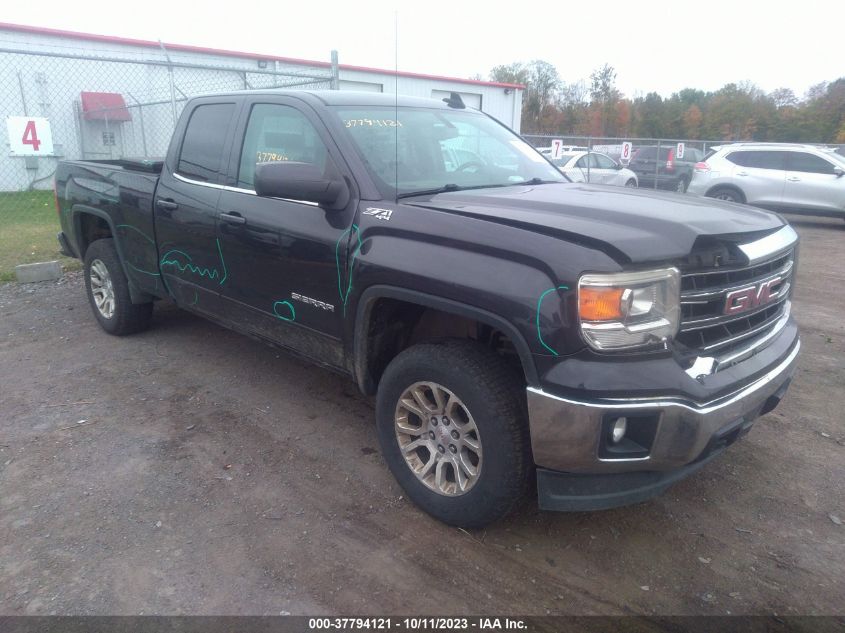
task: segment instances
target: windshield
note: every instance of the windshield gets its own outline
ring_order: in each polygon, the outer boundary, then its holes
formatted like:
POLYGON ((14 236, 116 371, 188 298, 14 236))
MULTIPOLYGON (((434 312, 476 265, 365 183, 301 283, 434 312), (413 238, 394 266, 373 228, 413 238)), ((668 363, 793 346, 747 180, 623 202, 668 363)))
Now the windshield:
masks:
POLYGON ((566 178, 532 147, 512 132, 489 117, 475 112, 406 107, 342 106, 334 109, 384 197, 388 198, 439 189, 454 189, 512 185, 532 181, 566 182, 566 178))

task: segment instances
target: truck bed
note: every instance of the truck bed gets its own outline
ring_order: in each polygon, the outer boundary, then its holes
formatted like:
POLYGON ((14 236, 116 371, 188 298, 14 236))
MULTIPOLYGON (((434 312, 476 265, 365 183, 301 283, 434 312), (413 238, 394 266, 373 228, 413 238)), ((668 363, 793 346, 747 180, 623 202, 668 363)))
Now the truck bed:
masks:
POLYGON ((160 277, 153 219, 153 199, 164 161, 156 159, 118 159, 109 160, 60 161, 56 174, 56 189, 61 226, 67 242, 65 246, 71 255, 79 257, 93 240, 110 234, 114 239, 135 296, 164 296, 164 290, 160 277))

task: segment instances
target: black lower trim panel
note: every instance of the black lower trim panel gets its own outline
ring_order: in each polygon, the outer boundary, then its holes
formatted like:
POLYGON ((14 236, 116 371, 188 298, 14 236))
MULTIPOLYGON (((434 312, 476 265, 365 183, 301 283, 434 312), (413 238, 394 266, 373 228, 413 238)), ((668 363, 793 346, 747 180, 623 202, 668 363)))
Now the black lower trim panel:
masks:
POLYGON ((711 452, 704 458, 676 470, 665 472, 640 472, 605 474, 575 474, 537 468, 538 501, 540 509, 555 511, 591 511, 607 509, 629 505, 645 501, 659 495, 673 484, 701 469, 706 464, 723 452, 723 448, 711 452))

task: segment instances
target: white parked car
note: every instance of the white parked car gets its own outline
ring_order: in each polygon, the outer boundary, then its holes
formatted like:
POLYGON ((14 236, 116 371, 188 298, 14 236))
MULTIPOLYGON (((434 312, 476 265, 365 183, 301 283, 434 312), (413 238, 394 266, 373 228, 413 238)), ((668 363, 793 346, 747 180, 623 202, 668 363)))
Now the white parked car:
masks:
POLYGON ((758 206, 777 211, 845 218, 845 157, 828 148, 811 145, 767 143, 735 143, 712 148, 703 161, 697 163, 687 193, 758 206))
POLYGON ((552 163, 563 173, 575 182, 588 182, 596 184, 601 184, 630 187, 638 187, 638 178, 634 172, 618 163, 605 154, 595 152, 580 151, 563 154, 560 159, 551 159, 552 163))
MULTIPOLYGON (((564 153, 571 153, 579 151, 586 151, 589 149, 585 146, 565 145, 560 149, 564 153)), ((542 154, 548 157, 552 156, 553 148, 551 147, 541 147, 536 149, 542 154)))

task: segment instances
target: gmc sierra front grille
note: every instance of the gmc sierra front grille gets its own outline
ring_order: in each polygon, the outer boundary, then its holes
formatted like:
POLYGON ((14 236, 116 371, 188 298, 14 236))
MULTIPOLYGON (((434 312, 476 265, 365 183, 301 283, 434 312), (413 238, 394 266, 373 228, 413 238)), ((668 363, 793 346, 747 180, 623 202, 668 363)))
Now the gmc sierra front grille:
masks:
POLYGON ((793 277, 794 251, 790 250, 761 263, 738 269, 714 269, 683 274, 681 289, 681 326, 676 340, 688 348, 709 355, 725 354, 739 346, 752 344, 757 337, 764 337, 779 321, 788 309, 790 291, 793 277), (758 290, 763 286, 767 286, 766 290, 758 296, 758 290), (772 298, 767 294, 770 289, 772 298))

